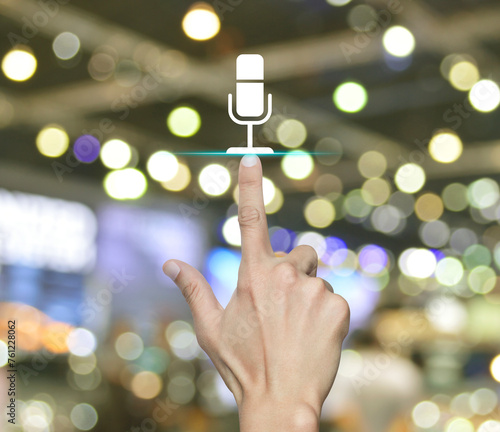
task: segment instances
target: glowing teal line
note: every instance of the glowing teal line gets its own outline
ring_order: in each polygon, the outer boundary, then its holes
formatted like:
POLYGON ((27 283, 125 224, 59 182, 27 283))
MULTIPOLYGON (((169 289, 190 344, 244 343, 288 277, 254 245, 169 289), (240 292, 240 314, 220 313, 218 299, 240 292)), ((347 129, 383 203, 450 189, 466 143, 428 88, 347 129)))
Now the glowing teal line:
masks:
MULTIPOLYGON (((341 152, 316 152, 302 151, 299 152, 295 151, 276 151, 271 154, 265 154, 247 153, 250 154, 255 154, 261 157, 277 157, 289 155, 290 156, 303 156, 307 155, 316 156, 330 156, 341 155, 341 152)), ((244 154, 229 154, 224 151, 192 151, 188 152, 171 152, 172 154, 184 156, 200 156, 235 157, 244 156, 244 154)))

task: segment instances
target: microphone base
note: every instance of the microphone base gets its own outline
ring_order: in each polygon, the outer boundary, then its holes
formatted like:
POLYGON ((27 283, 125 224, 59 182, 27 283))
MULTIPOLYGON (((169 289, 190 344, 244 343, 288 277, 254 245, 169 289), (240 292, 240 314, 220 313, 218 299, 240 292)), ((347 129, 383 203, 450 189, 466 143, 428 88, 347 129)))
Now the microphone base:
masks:
POLYGON ((236 154, 240 155, 247 154, 274 154, 274 150, 272 148, 268 147, 231 147, 225 152, 228 154, 236 154))

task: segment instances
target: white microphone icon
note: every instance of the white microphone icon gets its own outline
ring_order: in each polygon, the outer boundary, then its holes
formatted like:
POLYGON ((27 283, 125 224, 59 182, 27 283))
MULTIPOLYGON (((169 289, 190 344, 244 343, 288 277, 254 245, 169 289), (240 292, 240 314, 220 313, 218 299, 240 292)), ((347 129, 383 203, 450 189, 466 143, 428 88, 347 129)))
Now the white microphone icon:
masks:
POLYGON ((247 147, 232 147, 228 149, 226 153, 233 154, 269 154, 274 153, 273 149, 269 147, 253 147, 253 126, 265 123, 270 117, 272 113, 272 95, 268 93, 268 100, 267 113, 264 118, 259 119, 264 113, 264 60, 262 56, 258 54, 243 54, 238 56, 236 63, 236 113, 240 118, 249 117, 249 120, 239 120, 233 113, 233 107, 232 94, 228 94, 228 112, 231 119, 236 123, 242 125, 247 125, 247 147))

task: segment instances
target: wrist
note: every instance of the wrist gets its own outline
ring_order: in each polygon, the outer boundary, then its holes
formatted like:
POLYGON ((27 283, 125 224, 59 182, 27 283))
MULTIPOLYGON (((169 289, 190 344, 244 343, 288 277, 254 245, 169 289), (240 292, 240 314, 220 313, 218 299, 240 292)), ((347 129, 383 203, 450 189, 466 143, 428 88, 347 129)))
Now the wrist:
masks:
POLYGON ((244 398, 239 406, 239 412, 240 432, 318 432, 319 428, 319 422, 320 408, 316 408, 305 402, 288 401, 284 399, 279 399, 264 396, 258 397, 244 398))

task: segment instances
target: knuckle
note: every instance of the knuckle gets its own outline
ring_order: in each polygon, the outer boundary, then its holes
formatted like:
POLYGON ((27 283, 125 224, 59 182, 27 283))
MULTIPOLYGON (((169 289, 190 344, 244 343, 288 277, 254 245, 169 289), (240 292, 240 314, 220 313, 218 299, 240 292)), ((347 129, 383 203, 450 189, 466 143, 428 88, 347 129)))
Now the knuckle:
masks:
POLYGON ((256 207, 252 206, 244 206, 240 208, 238 219, 241 226, 249 226, 258 224, 262 220, 262 216, 260 211, 256 207))
POLYGON ((280 281, 288 284, 292 284, 296 282, 298 278, 298 271, 292 263, 286 262, 280 262, 275 268, 275 272, 280 281))
POLYGON ((347 336, 349 330, 350 318, 350 308, 348 302, 341 296, 334 294, 333 297, 334 297, 333 308, 334 314, 338 322, 338 326, 340 332, 344 338, 347 336))
POLYGON ((311 261, 318 261, 318 255, 316 251, 312 246, 308 245, 301 245, 296 248, 297 249, 301 249, 311 261))
POLYGON ((202 295, 202 289, 198 281, 194 280, 189 282, 182 288, 182 292, 185 298, 187 303, 190 307, 194 305, 198 302, 202 295))

